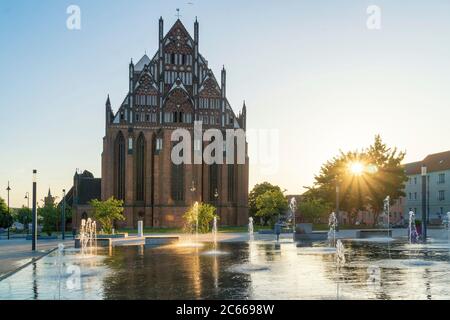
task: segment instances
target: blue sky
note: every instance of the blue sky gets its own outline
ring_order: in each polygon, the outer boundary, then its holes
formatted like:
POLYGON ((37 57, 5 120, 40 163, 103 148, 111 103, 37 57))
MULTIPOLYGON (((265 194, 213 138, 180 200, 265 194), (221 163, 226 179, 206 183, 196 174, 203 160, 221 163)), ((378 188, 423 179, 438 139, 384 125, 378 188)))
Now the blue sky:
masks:
POLYGON ((0 128, 0 196, 6 198, 6 181, 11 180, 13 206, 20 206, 25 203, 23 196, 31 187, 31 172, 34 167, 39 170, 39 200, 51 188, 59 197, 62 188, 69 188, 76 168, 87 169, 100 177, 100 158, 104 128, 104 103, 108 92, 115 111, 127 92, 128 63, 132 57, 136 62, 146 50, 151 56, 157 50, 158 18, 163 15, 166 32, 174 22, 177 7, 181 9, 182 20, 190 32, 196 15, 200 23, 200 49, 217 76, 223 63, 227 69, 227 94, 236 112, 241 108, 244 98, 247 104, 249 129, 279 129, 280 142, 279 149, 281 167, 276 174, 264 174, 257 165, 251 165, 250 184, 267 180, 280 185, 291 193, 301 193, 302 187, 311 183, 321 164, 342 149, 349 150, 367 146, 375 134, 380 133, 387 143, 407 151, 407 161, 419 160, 429 153, 449 150, 450 86, 450 2, 445 0, 413 1, 319 0, 315 1, 193 0, 187 1, 93 0, 51 1, 0 0, 0 113, 3 124, 0 128), (81 7, 81 30, 71 31, 66 28, 66 9, 71 3, 81 7), (368 30, 366 8, 373 3, 381 8, 381 30, 368 30))

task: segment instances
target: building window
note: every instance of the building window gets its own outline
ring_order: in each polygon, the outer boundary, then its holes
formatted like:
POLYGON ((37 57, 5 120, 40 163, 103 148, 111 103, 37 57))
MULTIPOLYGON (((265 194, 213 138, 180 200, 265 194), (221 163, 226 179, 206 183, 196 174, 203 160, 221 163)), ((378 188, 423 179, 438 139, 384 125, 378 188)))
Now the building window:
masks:
POLYGON ((442 173, 438 175, 438 183, 440 184, 444 184, 445 182, 445 173, 442 173))
POLYGON ((172 53, 170 56, 170 62, 171 64, 175 64, 175 53, 172 53))
POLYGON ((409 200, 412 200, 412 193, 410 191, 409 196, 409 200))
POLYGON ((417 177, 414 177, 414 184, 417 184, 417 177))
POLYGON ((170 123, 174 122, 174 113, 170 112, 165 112, 164 115, 164 122, 166 123, 170 123))
POLYGON ((120 131, 115 142, 115 146, 114 150, 115 154, 115 190, 116 198, 120 200, 124 200, 125 190, 125 140, 123 135, 120 131))
POLYGON ((414 200, 417 200, 417 192, 414 192, 414 200))
POLYGON ((136 145, 136 201, 144 201, 145 171, 145 144, 146 144, 144 136, 141 134, 138 139, 136 145))
POLYGON ((175 201, 183 201, 184 199, 184 164, 181 164, 177 165, 173 163, 172 162, 171 185, 171 191, 172 199, 175 201))
POLYGON ((156 151, 161 151, 163 146, 163 142, 162 138, 157 138, 156 141, 156 151))
POLYGON ((231 202, 235 202, 235 168, 234 164, 228 164, 228 201, 231 202))
POLYGON ((441 201, 445 200, 445 191, 443 190, 439 190, 438 193, 438 200, 441 201))
POLYGON ((145 122, 146 120, 146 122, 150 122, 150 114, 146 114, 145 122))

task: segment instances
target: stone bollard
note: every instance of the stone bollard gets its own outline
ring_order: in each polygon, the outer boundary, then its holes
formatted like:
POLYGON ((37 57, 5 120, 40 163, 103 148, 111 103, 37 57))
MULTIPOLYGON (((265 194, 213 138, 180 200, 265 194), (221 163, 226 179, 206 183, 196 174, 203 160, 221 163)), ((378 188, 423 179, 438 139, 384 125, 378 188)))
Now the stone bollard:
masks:
POLYGON ((143 227, 143 221, 141 220, 139 221, 138 222, 138 237, 142 237, 144 236, 143 227))

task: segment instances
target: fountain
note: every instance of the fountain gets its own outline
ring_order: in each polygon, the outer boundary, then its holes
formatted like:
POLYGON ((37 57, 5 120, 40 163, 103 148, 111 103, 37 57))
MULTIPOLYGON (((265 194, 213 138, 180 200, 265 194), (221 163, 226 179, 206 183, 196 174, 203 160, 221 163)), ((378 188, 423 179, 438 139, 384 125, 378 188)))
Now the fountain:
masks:
POLYGON ((290 199, 289 206, 290 210, 292 214, 293 229, 294 237, 295 239, 296 225, 296 218, 297 202, 294 196, 290 199))
POLYGON ((337 279, 337 299, 339 300, 340 285, 340 281, 339 272, 340 268, 344 266, 346 262, 345 255, 345 248, 341 240, 337 240, 336 245, 336 256, 335 254, 336 260, 336 270, 338 278, 337 279))
POLYGON ((195 214, 196 224, 195 235, 196 243, 198 243, 198 233, 199 221, 198 216, 199 218, 199 211, 198 207, 199 205, 197 201, 194 204, 193 209, 195 214))
POLYGON ((81 252, 85 253, 88 246, 92 254, 92 249, 96 247, 97 236, 96 223, 95 221, 91 220, 91 218, 86 219, 88 220, 82 219, 81 221, 81 225, 79 237, 81 252))
POLYGON ((336 215, 334 212, 332 212, 329 217, 329 221, 328 225, 329 225, 328 239, 331 247, 335 247, 336 245, 336 230, 338 223, 336 215))
POLYGON ((217 252, 217 231, 218 233, 217 224, 217 218, 218 217, 214 216, 213 221, 212 231, 213 245, 213 252, 217 252))
POLYGON ((64 244, 59 242, 57 252, 58 252, 57 257, 58 276, 58 300, 61 300, 61 290, 62 272, 62 264, 63 266, 62 259, 64 248, 64 244))
POLYGON ((249 236, 249 240, 252 241, 254 240, 254 230, 253 217, 249 217, 248 230, 249 236))
POLYGON ((187 225, 185 229, 187 235, 184 241, 180 242, 176 244, 177 247, 196 248, 203 247, 203 244, 199 242, 199 204, 197 201, 193 204, 192 208, 193 212, 193 216, 187 221, 187 225), (192 239, 192 234, 194 230, 195 234, 195 240, 192 239), (193 228, 193 221, 191 220, 195 220, 195 231, 193 228))
POLYGON ((415 213, 412 211, 410 211, 409 214, 409 225, 408 232, 409 242, 410 244, 417 243, 419 239, 419 237, 416 226, 415 221, 415 213))
POLYGON ((449 242, 450 240, 450 212, 447 212, 447 226, 446 224, 447 232, 447 236, 449 242))
POLYGON ((218 255, 227 254, 227 252, 221 251, 217 249, 217 237, 218 231, 217 222, 217 218, 215 215, 213 219, 212 231, 212 235, 213 249, 209 251, 207 251, 201 254, 208 255, 218 255))
POLYGON ((336 245, 336 264, 338 268, 338 269, 344 265, 345 265, 346 261, 345 254, 345 248, 341 240, 337 240, 336 245))

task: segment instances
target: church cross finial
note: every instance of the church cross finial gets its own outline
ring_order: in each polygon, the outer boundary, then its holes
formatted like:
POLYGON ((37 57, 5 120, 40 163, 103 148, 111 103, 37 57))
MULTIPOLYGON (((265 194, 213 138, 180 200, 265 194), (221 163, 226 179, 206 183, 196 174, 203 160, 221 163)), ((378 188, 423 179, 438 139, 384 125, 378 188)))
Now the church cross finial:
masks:
POLYGON ((180 14, 180 9, 178 8, 176 9, 177 13, 176 15, 177 19, 180 19, 181 15, 180 14))

